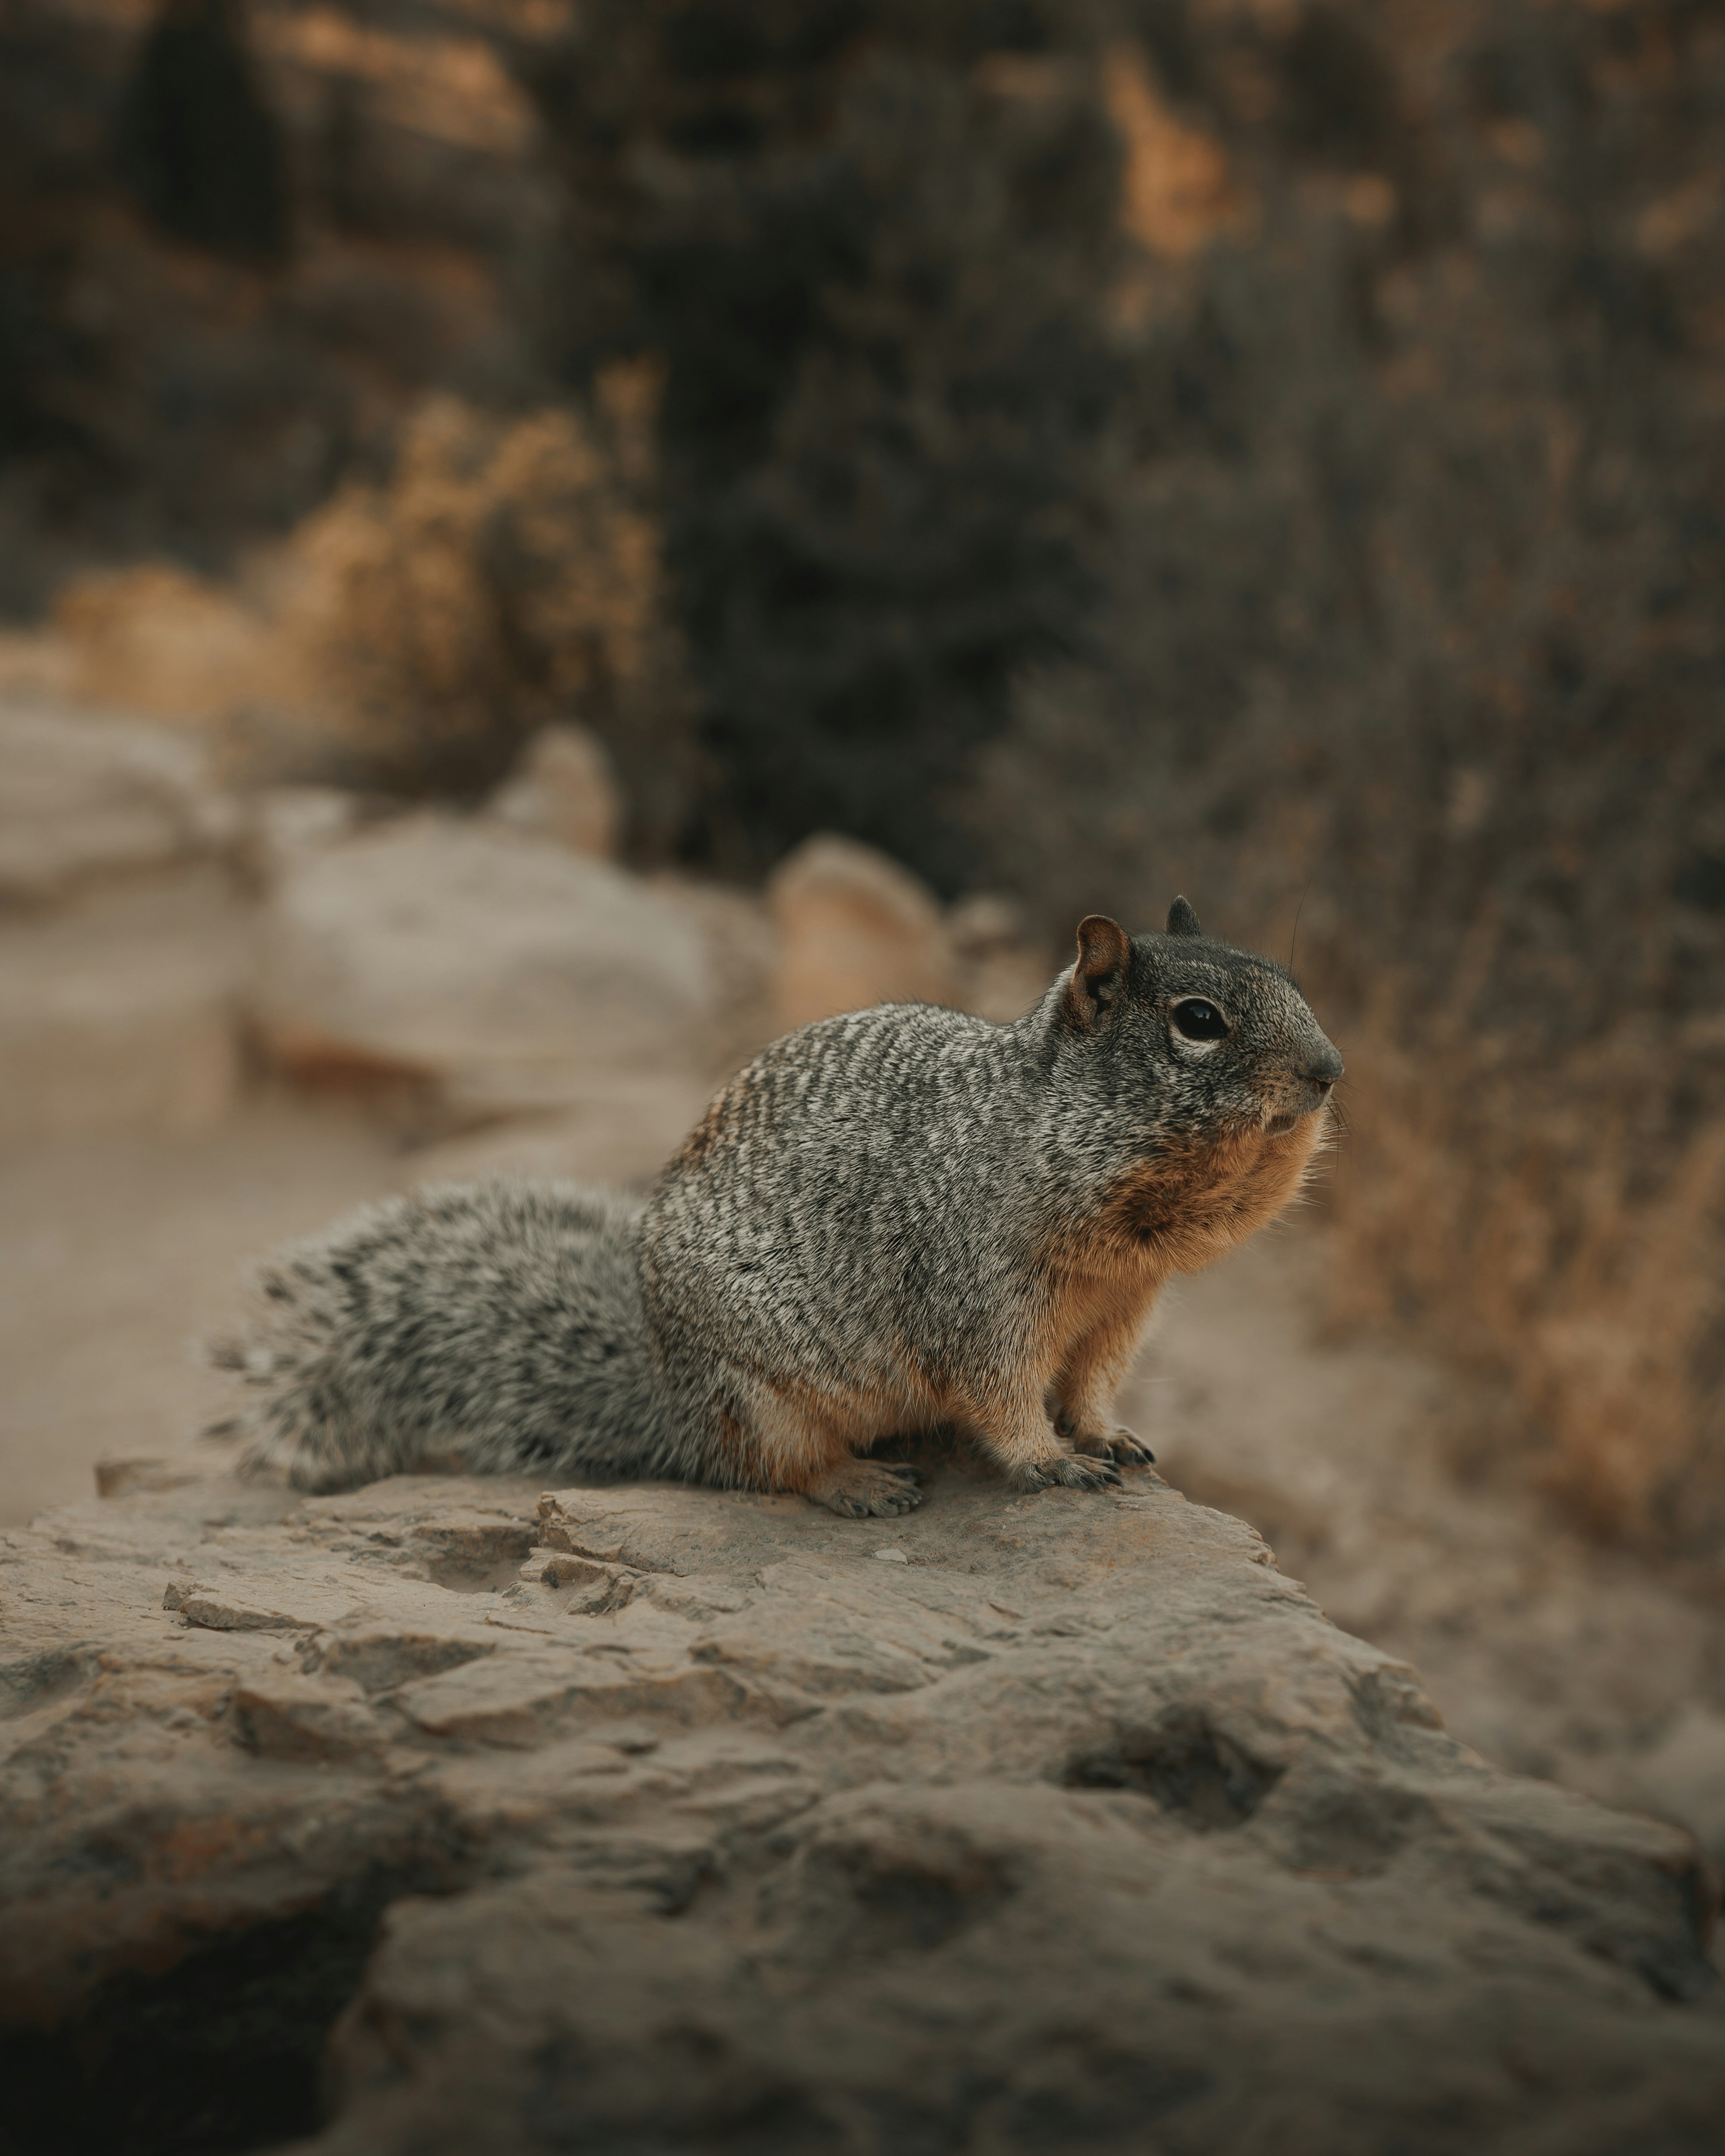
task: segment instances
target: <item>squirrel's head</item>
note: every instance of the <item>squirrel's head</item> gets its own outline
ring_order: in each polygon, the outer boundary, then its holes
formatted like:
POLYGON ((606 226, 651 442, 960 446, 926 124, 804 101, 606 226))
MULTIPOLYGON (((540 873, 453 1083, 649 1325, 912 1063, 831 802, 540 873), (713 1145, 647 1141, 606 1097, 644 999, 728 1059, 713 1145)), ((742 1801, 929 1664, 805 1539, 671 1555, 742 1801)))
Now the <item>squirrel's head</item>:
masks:
POLYGON ((1285 1137, 1326 1106, 1344 1066, 1289 974, 1271 961, 1204 936, 1192 905, 1183 896, 1174 899, 1163 934, 1131 937, 1106 916, 1090 916, 1079 925, 1077 962, 1057 988, 1057 1019, 1069 1055, 1089 1057, 1107 1070, 1106 1098, 1129 1101, 1138 1091, 1127 1074, 1142 1074, 1142 1099, 1160 1135, 1194 1137, 1222 1130, 1285 1137))

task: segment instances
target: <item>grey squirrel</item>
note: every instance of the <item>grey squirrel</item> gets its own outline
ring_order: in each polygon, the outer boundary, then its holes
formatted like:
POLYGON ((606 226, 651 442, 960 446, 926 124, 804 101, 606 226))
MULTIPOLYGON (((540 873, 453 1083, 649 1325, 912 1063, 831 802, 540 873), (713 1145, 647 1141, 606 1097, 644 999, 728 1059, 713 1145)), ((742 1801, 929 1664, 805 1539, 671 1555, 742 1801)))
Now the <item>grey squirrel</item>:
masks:
POLYGON ((803 1494, 843 1515, 896 1515, 921 1501, 913 1469, 859 1455, 880 1439, 957 1425, 1021 1488, 1105 1489, 1152 1456, 1111 1409, 1158 1291, 1171 1275, 1199 1270, 1276 1214, 1301 1186, 1319 1145, 1342 1061, 1289 976, 1274 963, 1204 936, 1191 906, 1176 898, 1163 934, 1131 937, 1105 916, 1080 923, 1077 957, 1025 1017, 1004 1026, 944 1008, 889 1004, 820 1021, 775 1042, 721 1091, 644 1204, 567 1183, 432 1187, 375 1207, 280 1255, 262 1277, 263 1314, 252 1333, 215 1352, 258 1395, 236 1421, 251 1469, 282 1467, 297 1486, 326 1491, 403 1471, 453 1449, 472 1471, 661 1478, 803 1494))

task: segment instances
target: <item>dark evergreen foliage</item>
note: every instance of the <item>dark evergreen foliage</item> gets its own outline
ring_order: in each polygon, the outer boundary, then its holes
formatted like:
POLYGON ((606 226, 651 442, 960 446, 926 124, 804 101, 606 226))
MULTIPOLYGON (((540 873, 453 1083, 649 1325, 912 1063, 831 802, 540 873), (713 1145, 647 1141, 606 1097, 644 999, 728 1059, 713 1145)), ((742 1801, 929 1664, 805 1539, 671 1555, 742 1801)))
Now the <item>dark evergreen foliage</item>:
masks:
POLYGON ((764 866, 811 828, 833 826, 880 843, 951 890, 970 860, 951 813, 973 751, 1005 723, 1010 678, 1024 663, 1080 648, 1095 587, 1098 454, 1117 384, 1099 311, 1115 230, 1117 146, 1073 44, 1083 19, 1058 8, 829 0, 606 0, 583 10, 582 34, 531 78, 570 184, 573 295, 565 326, 572 367, 641 348, 664 355, 667 546, 719 778, 693 846, 737 868, 764 866))
POLYGON ((279 258, 286 249, 290 234, 290 204, 285 145, 275 118, 254 78, 236 0, 167 0, 140 49, 120 119, 119 153, 122 167, 145 212, 163 233, 220 254, 263 261, 279 258))

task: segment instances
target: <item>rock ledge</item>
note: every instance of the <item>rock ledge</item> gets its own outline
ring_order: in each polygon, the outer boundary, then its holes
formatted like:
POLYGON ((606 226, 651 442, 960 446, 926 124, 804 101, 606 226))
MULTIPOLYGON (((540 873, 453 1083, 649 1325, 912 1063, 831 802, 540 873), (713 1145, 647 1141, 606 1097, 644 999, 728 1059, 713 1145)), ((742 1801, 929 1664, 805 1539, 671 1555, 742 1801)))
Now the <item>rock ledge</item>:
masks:
POLYGON ((1250 1530, 1141 1476, 1123 1499, 1014 1496, 948 1465, 910 1520, 842 1523, 798 1502, 661 1486, 544 1492, 526 1482, 415 1476, 320 1500, 165 1464, 108 1471, 109 1499, 68 1508, 0 1543, 3 2058, 23 2152, 105 2140, 136 2151, 302 2145, 326 2156, 578 2149, 825 2156, 972 2152, 1522 2151, 1539 2156, 1711 2148, 1725 2102, 1725 2011, 1704 1947, 1712 1886, 1685 1835, 1494 1770, 1447 1737, 1413 1671, 1331 1626, 1250 1530))

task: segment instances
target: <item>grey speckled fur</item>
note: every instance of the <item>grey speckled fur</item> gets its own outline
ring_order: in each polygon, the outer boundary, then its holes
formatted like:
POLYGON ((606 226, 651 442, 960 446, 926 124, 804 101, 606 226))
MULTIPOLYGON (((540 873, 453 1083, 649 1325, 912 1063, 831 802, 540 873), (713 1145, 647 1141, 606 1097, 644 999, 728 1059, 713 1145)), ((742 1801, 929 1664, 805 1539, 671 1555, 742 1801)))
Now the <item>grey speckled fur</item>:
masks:
POLYGON ((1105 1486, 1143 1450, 1108 1422, 1112 1392, 1162 1280, 1218 1255, 1298 1187, 1342 1065, 1291 981, 1273 963, 1204 937, 1182 900, 1165 934, 1129 940, 1110 921, 1084 923, 1079 959, 1024 1019, 1004 1027, 940 1008, 888 1005, 818 1023, 774 1044, 723 1090, 643 1206, 568 1184, 432 1187, 376 1207, 279 1255, 262 1277, 263 1317, 252 1334, 217 1353, 257 1394, 239 1420, 254 1466, 281 1466, 304 1487, 341 1487, 455 1450, 476 1471, 657 1476, 802 1490, 844 1512, 897 1512, 916 1499, 901 1472, 850 1459, 877 1438, 954 1421, 970 1429, 1022 1486, 1105 1486), (1174 1014, 1201 997, 1226 1016, 1225 1039, 1187 1040, 1174 1014))
POLYGON ((676 1448, 666 1440, 664 1393, 653 1378, 636 1267, 643 1207, 637 1201, 569 1183, 433 1186, 361 1210, 327 1233, 280 1251, 259 1279, 264 1312, 250 1337, 218 1343, 212 1358, 262 1395, 239 1419, 254 1466, 280 1462, 302 1487, 340 1488, 398 1471, 454 1448, 475 1471, 529 1471, 542 1466, 616 1476, 675 1472, 676 1448))

